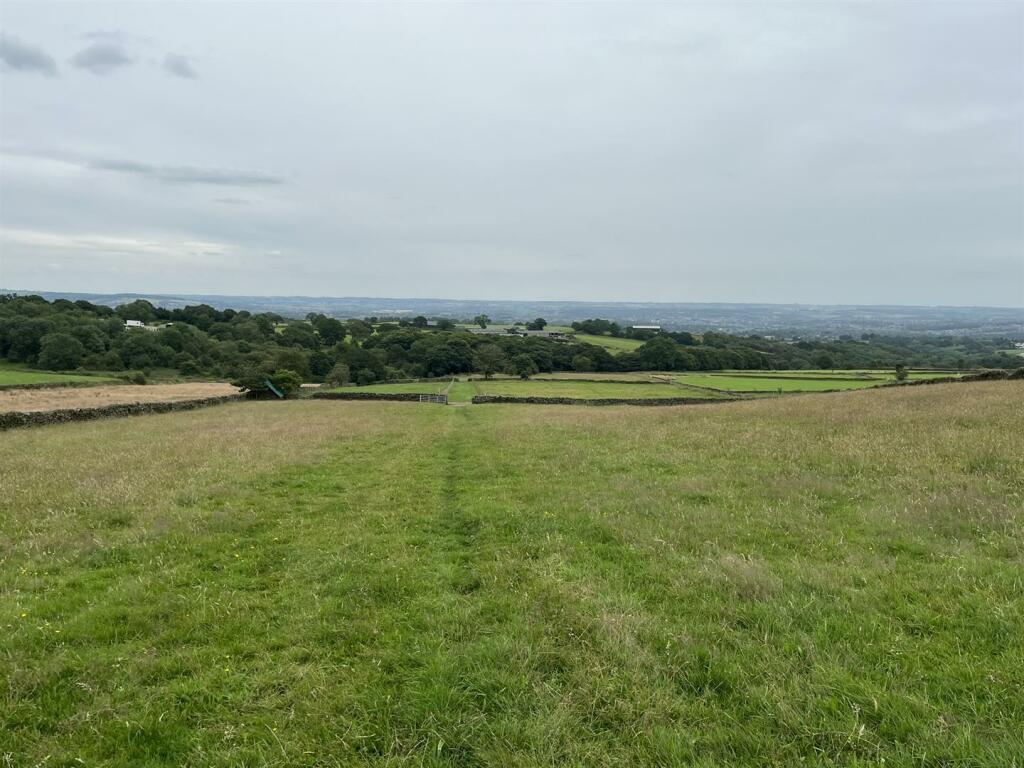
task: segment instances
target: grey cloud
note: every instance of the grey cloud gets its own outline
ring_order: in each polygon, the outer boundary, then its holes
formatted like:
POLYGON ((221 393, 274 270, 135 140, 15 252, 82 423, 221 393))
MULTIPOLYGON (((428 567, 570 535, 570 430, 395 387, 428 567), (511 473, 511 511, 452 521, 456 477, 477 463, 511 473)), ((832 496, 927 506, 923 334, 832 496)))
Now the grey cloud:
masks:
POLYGON ((67 152, 26 149, 5 146, 0 153, 14 156, 33 157, 62 162, 85 169, 111 172, 142 177, 168 184, 237 186, 242 187, 275 186, 284 183, 284 179, 279 176, 259 171, 250 171, 231 169, 153 164, 126 159, 86 157, 67 152))
POLYGON ((198 79, 198 74, 192 65, 189 58, 179 54, 169 53, 165 56, 163 67, 166 74, 173 76, 186 79, 198 79))
POLYGON ((87 70, 97 75, 103 76, 111 73, 119 68, 133 64, 134 60, 120 43, 114 42, 97 42, 80 51, 72 57, 71 62, 74 66, 87 70))
POLYGON ((24 43, 12 36, 0 33, 0 60, 8 71, 35 72, 51 77, 57 74, 56 62, 49 54, 38 48, 24 43))
POLYGON ((232 197, 220 197, 212 199, 212 201, 223 205, 246 206, 251 205, 250 201, 242 198, 232 197))
POLYGON ((81 163, 87 168, 137 175, 170 184, 189 184, 239 186, 258 186, 277 185, 283 183, 283 178, 262 172, 185 166, 157 165, 127 160, 111 159, 94 159, 81 163))
MULTIPOLYGON (((219 3, 65 3, 3 1, 3 26, 57 55, 58 63, 92 44, 119 44, 141 76, 120 77, 48 79, 43 100, 35 77, 4 74, 0 132, 6 146, 63 148, 72 154, 43 160, 0 158, 0 226, 31 231, 47 221, 73 232, 102 232, 143 239, 236 243, 243 254, 288 253, 287 269, 180 270, 155 277, 126 256, 105 280, 107 288, 215 293, 332 293, 471 297, 1016 305, 1024 303, 1024 3, 566 3, 246 4, 244 34, 229 34, 238 25, 238 7, 219 3), (178 80, 164 69, 166 53, 191 55, 200 80, 178 80)), ((48 260, 46 245, 4 245, 0 261, 21 260, 27 277, 48 260)), ((99 278, 85 265, 60 279, 95 285, 99 278)))

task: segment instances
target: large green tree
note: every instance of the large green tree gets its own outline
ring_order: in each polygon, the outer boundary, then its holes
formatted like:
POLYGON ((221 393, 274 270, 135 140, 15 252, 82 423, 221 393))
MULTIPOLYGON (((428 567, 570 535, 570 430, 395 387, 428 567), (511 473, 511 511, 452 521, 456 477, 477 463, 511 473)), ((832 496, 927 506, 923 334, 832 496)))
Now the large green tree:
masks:
POLYGON ((75 337, 66 333, 54 333, 43 337, 39 354, 38 363, 41 368, 52 370, 66 370, 78 368, 86 351, 84 345, 75 337))
POLYGON ((485 378, 489 379, 497 372, 503 369, 506 363, 506 357, 501 348, 494 344, 483 344, 477 348, 474 357, 474 364, 477 370, 483 373, 485 378))
POLYGON ((515 356, 511 362, 511 369, 513 373, 523 379, 527 379, 534 375, 538 372, 538 367, 531 356, 524 353, 515 356))

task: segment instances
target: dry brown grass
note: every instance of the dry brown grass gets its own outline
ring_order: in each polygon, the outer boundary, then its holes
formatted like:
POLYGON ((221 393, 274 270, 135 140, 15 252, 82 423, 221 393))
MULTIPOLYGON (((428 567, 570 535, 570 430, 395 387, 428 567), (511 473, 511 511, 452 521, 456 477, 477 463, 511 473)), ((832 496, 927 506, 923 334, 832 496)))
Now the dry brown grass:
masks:
POLYGON ((76 409, 135 403, 172 402, 237 394, 238 390, 230 384, 221 382, 175 383, 174 384, 97 386, 88 388, 70 387, 64 388, 0 390, 0 412, 39 412, 63 409, 76 409))

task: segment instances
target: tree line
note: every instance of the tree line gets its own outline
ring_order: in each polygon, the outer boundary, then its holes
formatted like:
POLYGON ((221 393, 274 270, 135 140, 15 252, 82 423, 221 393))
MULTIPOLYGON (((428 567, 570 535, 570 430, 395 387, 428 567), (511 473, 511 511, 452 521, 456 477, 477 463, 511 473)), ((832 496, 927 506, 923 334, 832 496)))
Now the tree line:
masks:
MULTIPOLYGON (((601 346, 574 339, 562 341, 539 337, 470 334, 450 320, 429 325, 421 318, 375 322, 363 319, 342 320, 314 313, 299 321, 268 313, 216 309, 205 304, 165 310, 141 299, 115 308, 79 301, 57 300, 49 302, 39 296, 0 296, 0 358, 45 369, 68 371, 76 370, 144 375, 164 368, 185 376, 231 379, 253 383, 273 375, 282 375, 288 385, 303 381, 367 384, 388 379, 440 377, 465 373, 530 375, 558 371, 594 372, 745 369, 750 370, 934 367, 942 368, 1017 367, 1020 358, 996 351, 1013 345, 1008 339, 866 335, 859 339, 785 341, 713 332, 704 333, 644 331, 646 339, 636 350, 613 354, 601 346), (126 328, 126 320, 141 321, 149 328, 126 328)), ((615 326, 611 321, 589 320, 573 325, 581 332, 612 336, 615 326)))

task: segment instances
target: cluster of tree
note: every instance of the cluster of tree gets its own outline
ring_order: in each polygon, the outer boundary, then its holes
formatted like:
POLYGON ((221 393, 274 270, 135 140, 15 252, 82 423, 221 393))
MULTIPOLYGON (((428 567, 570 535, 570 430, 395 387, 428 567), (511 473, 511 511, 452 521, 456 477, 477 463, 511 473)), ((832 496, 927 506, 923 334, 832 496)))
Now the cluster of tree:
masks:
POLYGON ((51 303, 37 296, 0 296, 0 357, 46 369, 113 372, 170 369, 182 375, 227 378, 236 376, 246 370, 293 370, 304 379, 326 375, 336 363, 336 356, 326 350, 344 343, 347 338, 359 340, 373 333, 373 327, 361 320, 343 322, 320 315, 307 321, 287 321, 278 315, 220 310, 204 305, 169 310, 155 307, 147 301, 136 301, 115 309, 82 301, 57 300, 51 303), (125 328, 127 319, 147 323, 147 328, 125 328))
MULTIPOLYGON (((786 341, 708 332, 698 338, 687 332, 656 332, 634 351, 614 355, 601 346, 575 340, 562 341, 513 335, 477 336, 448 323, 427 326, 426 318, 376 323, 358 319, 342 320, 312 313, 303 320, 288 320, 275 314, 215 309, 205 305, 165 310, 142 300, 113 309, 83 301, 47 301, 37 296, 0 296, 0 358, 53 370, 136 371, 171 369, 185 376, 225 378, 256 385, 273 376, 282 376, 282 388, 305 381, 365 384, 392 378, 438 377, 475 372, 490 376, 501 371, 527 377, 537 372, 576 371, 892 368, 896 366, 954 368, 1017 367, 1020 358, 996 351, 1012 347, 1011 340, 925 336, 841 338, 834 341, 786 341), (127 319, 149 324, 146 329, 124 327, 127 319)), ((613 332, 614 322, 589 319, 578 324, 580 332, 613 332)), ((547 325, 540 317, 527 327, 547 325)))

